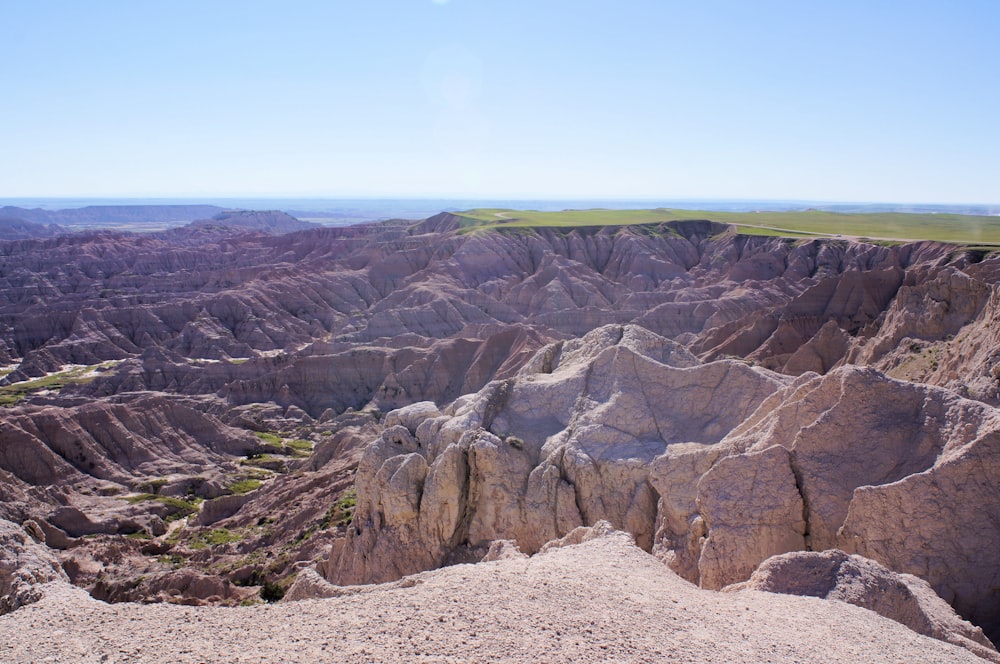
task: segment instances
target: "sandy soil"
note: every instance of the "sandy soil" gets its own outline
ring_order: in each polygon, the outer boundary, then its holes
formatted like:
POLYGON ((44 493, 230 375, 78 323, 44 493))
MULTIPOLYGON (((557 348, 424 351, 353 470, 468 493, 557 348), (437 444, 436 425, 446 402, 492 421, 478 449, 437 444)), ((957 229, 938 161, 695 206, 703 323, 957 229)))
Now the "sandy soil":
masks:
POLYGON ((0 618, 0 662, 463 662, 468 661, 595 662, 983 662, 965 650, 920 635, 864 609, 832 601, 754 592, 716 593, 695 588, 620 536, 614 536, 528 558, 452 567, 411 577, 412 587, 378 587, 352 596, 241 608, 199 608, 165 605, 107 605, 93 600, 79 589, 54 584, 42 601, 0 618))

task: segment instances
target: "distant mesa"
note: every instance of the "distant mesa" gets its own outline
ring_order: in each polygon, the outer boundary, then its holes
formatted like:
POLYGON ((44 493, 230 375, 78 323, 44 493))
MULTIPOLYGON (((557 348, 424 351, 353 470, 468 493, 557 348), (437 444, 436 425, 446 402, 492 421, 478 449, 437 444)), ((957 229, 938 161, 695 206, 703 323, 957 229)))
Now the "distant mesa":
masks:
POLYGON ((259 211, 236 209, 229 210, 209 205, 137 205, 133 206, 91 206, 83 208, 58 210, 30 209, 8 206, 0 208, 0 240, 21 240, 53 237, 83 230, 114 229, 121 231, 154 231, 179 227, 225 234, 236 232, 255 231, 278 235, 321 227, 320 224, 300 220, 282 211, 272 210, 259 211))
POLYGON ((276 210, 260 211, 236 210, 227 210, 215 215, 210 219, 205 219, 192 222, 189 226, 195 228, 224 228, 259 231, 274 234, 284 234, 299 231, 320 228, 319 224, 300 220, 284 212, 276 210))
POLYGON ((225 210, 221 207, 210 205, 100 205, 58 210, 32 209, 9 206, 0 207, 0 218, 14 218, 41 224, 53 224, 94 228, 102 226, 157 222, 184 222, 208 218, 225 210))
POLYGON ((42 224, 15 217, 0 217, 0 240, 17 240, 52 237, 69 231, 55 224, 42 224))

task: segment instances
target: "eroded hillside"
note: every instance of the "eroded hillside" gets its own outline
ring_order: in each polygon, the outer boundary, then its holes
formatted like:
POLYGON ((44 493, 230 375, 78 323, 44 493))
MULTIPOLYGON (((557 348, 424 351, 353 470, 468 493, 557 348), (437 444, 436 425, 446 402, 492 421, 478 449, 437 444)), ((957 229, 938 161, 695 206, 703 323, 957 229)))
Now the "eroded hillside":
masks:
POLYGON ((614 227, 465 229, 444 213, 428 220, 306 230, 279 236, 199 225, 148 236, 102 233, 0 243, 0 361, 7 366, 0 393, 5 408, 0 436, 0 517, 22 524, 55 551, 70 579, 101 599, 237 604, 277 598, 302 567, 316 562, 326 579, 343 584, 386 581, 456 562, 480 560, 497 540, 513 540, 528 554, 580 527, 607 520, 692 583, 714 589, 747 580, 762 562, 783 552, 841 549, 924 579, 961 614, 995 635, 1000 623, 1000 571, 992 558, 1000 540, 997 459, 1000 260, 981 250, 928 242, 906 244, 738 235, 731 227, 700 220, 614 227))

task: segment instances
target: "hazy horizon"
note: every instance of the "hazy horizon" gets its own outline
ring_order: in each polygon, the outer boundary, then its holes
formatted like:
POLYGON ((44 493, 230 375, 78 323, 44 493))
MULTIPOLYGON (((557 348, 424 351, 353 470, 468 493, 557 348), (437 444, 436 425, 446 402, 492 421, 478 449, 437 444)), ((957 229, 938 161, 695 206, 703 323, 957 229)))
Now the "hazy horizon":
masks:
POLYGON ((943 203, 931 201, 851 201, 735 198, 672 198, 638 197, 632 198, 610 197, 567 198, 545 197, 524 198, 490 197, 469 197, 459 198, 424 196, 397 197, 393 196, 363 197, 265 195, 243 196, 178 196, 77 197, 69 196, 35 197, 0 197, 0 206, 54 210, 101 206, 209 205, 246 209, 263 209, 272 204, 277 208, 319 212, 347 209, 353 206, 414 204, 444 210, 500 207, 514 209, 558 209, 587 209, 605 206, 614 209, 647 208, 671 208, 718 211, 759 209, 765 211, 792 209, 857 207, 862 208, 884 208, 893 210, 916 209, 981 209, 990 214, 1000 213, 1000 203, 978 202, 943 203))

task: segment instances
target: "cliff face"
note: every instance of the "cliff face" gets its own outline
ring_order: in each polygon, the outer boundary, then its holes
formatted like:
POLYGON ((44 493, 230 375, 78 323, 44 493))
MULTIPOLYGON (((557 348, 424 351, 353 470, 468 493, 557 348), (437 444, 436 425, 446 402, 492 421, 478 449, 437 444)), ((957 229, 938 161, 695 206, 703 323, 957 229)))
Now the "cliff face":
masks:
MULTIPOLYGON (((288 219, 257 212, 235 221, 258 230, 220 228, 224 219, 152 235, 96 233, 0 243, 0 363, 10 371, 0 382, 0 401, 8 405, 0 432, 0 516, 19 523, 32 518, 47 543, 60 549, 70 577, 106 598, 173 597, 198 602, 223 579, 248 586, 289 578, 296 562, 323 557, 322 573, 336 583, 368 583, 484 556, 498 540, 514 540, 525 554, 602 519, 632 535, 638 545, 695 584, 714 589, 745 581, 770 557, 789 552, 840 549, 923 579, 962 614, 993 633, 1000 625, 999 570, 990 561, 1000 540, 1000 490, 995 480, 1000 332, 1000 259, 935 243, 882 246, 839 240, 801 240, 740 236, 718 223, 693 221, 627 227, 461 230, 455 216, 269 235, 288 219), (212 581, 170 568, 179 560, 217 578, 212 581), (166 521, 189 517, 188 526, 167 531, 166 521)), ((240 601, 246 594, 226 589, 214 601, 240 601)))

